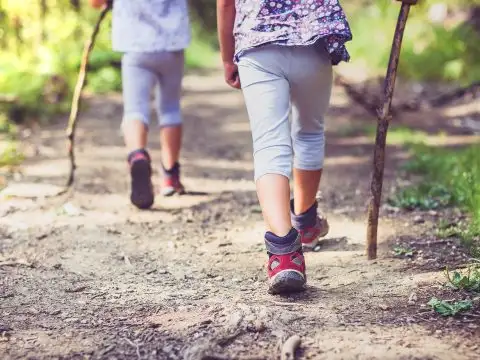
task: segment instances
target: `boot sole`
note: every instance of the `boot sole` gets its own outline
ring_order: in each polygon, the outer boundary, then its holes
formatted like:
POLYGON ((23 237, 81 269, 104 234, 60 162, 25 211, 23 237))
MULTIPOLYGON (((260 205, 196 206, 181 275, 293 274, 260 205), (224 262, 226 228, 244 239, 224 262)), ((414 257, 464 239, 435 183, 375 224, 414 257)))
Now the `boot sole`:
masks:
POLYGON ((275 277, 271 278, 270 281, 268 292, 273 295, 280 294, 284 294, 300 292, 305 290, 306 281, 304 276, 298 272, 293 270, 285 270, 275 275, 275 277))
POLYGON ((154 201, 154 194, 151 179, 152 172, 150 164, 148 161, 139 160, 134 162, 131 166, 131 179, 132 183, 131 188, 131 194, 130 199, 133 205, 140 209, 148 209, 153 205, 154 201))

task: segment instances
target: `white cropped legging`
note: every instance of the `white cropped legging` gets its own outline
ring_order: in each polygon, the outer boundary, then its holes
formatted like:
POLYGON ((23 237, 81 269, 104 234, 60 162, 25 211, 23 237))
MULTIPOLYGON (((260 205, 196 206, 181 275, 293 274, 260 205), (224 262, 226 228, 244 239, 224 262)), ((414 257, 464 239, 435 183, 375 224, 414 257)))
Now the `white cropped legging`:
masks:
POLYGON ((123 122, 133 121, 131 120, 141 121, 147 126, 150 124, 150 108, 151 90, 155 87, 156 93, 155 106, 158 118, 159 125, 162 127, 177 126, 182 123, 182 119, 180 105, 181 89, 184 70, 184 51, 160 51, 149 53, 124 53, 122 60, 122 80, 124 111, 123 122))
POLYGON ((324 117, 329 105, 332 83, 332 66, 329 56, 322 46, 296 46, 268 45, 246 51, 240 58, 238 62, 239 75, 249 117, 253 139, 255 180, 266 174, 278 174, 290 178, 292 173, 292 159, 294 168, 305 170, 318 170, 323 168, 325 142, 324 129, 324 117), (291 125, 289 121, 290 109, 292 114, 291 125))

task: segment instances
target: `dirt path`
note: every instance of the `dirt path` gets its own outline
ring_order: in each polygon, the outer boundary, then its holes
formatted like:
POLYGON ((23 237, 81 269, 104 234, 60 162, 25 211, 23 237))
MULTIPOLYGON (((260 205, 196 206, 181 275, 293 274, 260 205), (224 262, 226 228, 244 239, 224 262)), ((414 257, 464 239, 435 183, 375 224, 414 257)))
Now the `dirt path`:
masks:
MULTIPOLYGON (((405 260, 391 258, 388 243, 403 236, 421 233, 422 225, 413 224, 412 216, 382 217, 380 256, 376 262, 367 262, 363 254, 365 205, 367 196, 371 146, 365 139, 340 137, 342 129, 369 118, 360 110, 350 105, 340 90, 336 88, 328 129, 329 134, 325 175, 322 185, 321 205, 329 217, 332 230, 319 252, 307 254, 309 288, 305 293, 283 298, 266 294, 262 224, 252 183, 251 140, 240 94, 226 89, 219 77, 189 75, 185 84, 186 135, 183 170, 190 195, 168 199, 158 198, 152 211, 138 212, 128 204, 125 155, 118 129, 121 106, 120 96, 98 97, 89 100, 78 133, 78 169, 75 193, 67 199, 2 199, 0 206, 0 358, 5 359, 230 359, 278 359, 278 343, 295 332, 303 338, 300 359, 476 359, 480 357, 478 321, 455 322, 439 319, 423 305, 439 290, 437 285, 442 276, 434 266, 408 266, 405 260)), ((39 154, 24 164, 22 181, 64 184, 67 165, 64 155, 63 126, 53 126, 42 131, 39 154)), ((396 147, 389 154, 386 194, 394 187, 396 166, 406 154, 396 147)), ((152 139, 152 149, 158 146, 156 139, 152 139)), ((433 255, 430 261, 441 261, 433 255)))

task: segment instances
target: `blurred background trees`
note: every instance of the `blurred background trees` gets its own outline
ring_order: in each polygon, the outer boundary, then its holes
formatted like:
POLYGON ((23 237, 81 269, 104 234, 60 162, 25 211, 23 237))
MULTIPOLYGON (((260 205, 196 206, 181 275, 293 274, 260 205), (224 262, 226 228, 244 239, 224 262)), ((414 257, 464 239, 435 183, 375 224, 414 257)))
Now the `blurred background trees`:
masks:
MULTIPOLYGON (((3 117, 0 121, 0 129, 6 129, 6 118, 17 123, 32 115, 41 120, 47 120, 52 113, 67 110, 79 63, 83 44, 90 31, 98 13, 89 7, 87 1, 75 0, 0 0, 0 100, 3 117)), ((430 82, 447 81, 465 84, 480 81, 480 0, 424 0, 414 8, 406 31, 400 68, 400 75, 403 79, 430 82)), ((348 44, 352 57, 352 64, 362 68, 367 76, 382 75, 387 62, 398 9, 398 2, 387 0, 357 0, 342 2, 350 20, 355 40, 348 44)), ((217 63, 215 25, 215 0, 190 0, 191 5, 194 41, 187 54, 187 64, 189 68, 201 68, 213 66, 217 63)), ((116 91, 122 89, 119 69, 120 55, 110 50, 110 19, 108 19, 102 29, 91 59, 87 90, 94 92, 116 91)))

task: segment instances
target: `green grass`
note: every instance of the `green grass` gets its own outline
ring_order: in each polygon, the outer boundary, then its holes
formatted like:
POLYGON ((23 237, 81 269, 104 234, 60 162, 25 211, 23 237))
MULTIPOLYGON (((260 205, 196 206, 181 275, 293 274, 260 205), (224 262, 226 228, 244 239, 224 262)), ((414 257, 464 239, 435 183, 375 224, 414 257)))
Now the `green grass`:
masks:
POLYGON ((448 269, 445 271, 445 275, 448 281, 448 285, 454 289, 480 293, 480 264, 472 264, 464 271, 455 271, 451 274, 448 269))
MULTIPOLYGON (((393 145, 400 145, 419 144, 423 143, 427 140, 428 134, 422 131, 403 126, 395 126, 390 127, 387 133, 387 143, 393 145)), ((373 144, 376 134, 376 124, 366 124, 361 126, 350 126, 339 129, 336 133, 340 136, 348 137, 359 136, 366 136, 372 139, 373 144)))
POLYGON ((414 249, 413 249, 409 247, 399 246, 395 246, 392 252, 394 256, 399 257, 413 257, 414 253, 414 249))
POLYGON ((473 302, 470 300, 453 301, 436 299, 438 298, 433 297, 428 303, 436 313, 446 317, 449 316, 454 316, 462 312, 471 310, 473 306, 473 302))
POLYGON ((207 44, 203 44, 200 42, 193 42, 186 52, 186 59, 185 57, 187 71, 189 69, 200 69, 212 67, 216 61, 217 53, 211 48, 207 44))
MULTIPOLYGON (((412 8, 403 39, 401 58, 399 65, 399 73, 401 77, 417 80, 453 80, 465 83, 469 83, 480 80, 480 64, 477 60, 480 55, 480 36, 467 23, 459 23, 452 27, 445 27, 441 24, 429 23, 427 16, 428 6, 437 1, 425 0, 412 8)), ((388 1, 377 1, 366 6, 358 4, 344 4, 349 19, 354 39, 347 44, 353 62, 363 63, 371 75, 384 75, 390 52, 399 7, 388 1), (372 32, 364 29, 382 29, 372 32)), ((450 1, 450 9, 457 8, 462 5, 457 1, 450 1)))
POLYGON ((0 113, 0 168, 6 166, 14 166, 20 164, 23 160, 23 155, 19 149, 18 143, 15 139, 15 126, 8 121, 6 116, 4 113, 0 113))
POLYGON ((480 144, 470 146, 460 150, 453 150, 434 148, 423 145, 412 145, 413 157, 404 167, 407 172, 421 176, 421 180, 418 184, 402 189, 389 199, 391 205, 408 209, 436 209, 451 206, 457 206, 469 215, 469 219, 463 223, 453 224, 446 224, 440 223, 436 233, 440 237, 460 236, 466 246, 470 247, 473 252, 479 252, 480 233, 480 144))
POLYGON ((13 140, 8 140, 3 145, 0 141, 0 167, 11 166, 19 165, 24 159, 23 154, 19 151, 17 142, 13 140))

